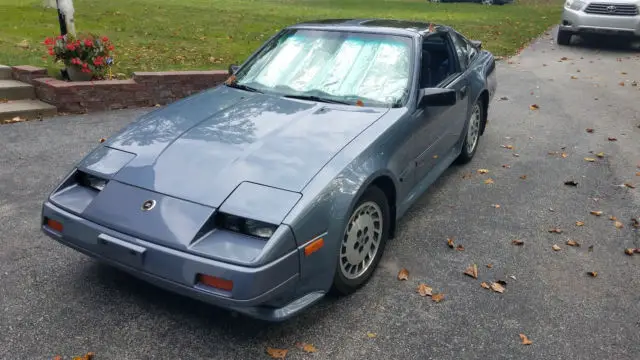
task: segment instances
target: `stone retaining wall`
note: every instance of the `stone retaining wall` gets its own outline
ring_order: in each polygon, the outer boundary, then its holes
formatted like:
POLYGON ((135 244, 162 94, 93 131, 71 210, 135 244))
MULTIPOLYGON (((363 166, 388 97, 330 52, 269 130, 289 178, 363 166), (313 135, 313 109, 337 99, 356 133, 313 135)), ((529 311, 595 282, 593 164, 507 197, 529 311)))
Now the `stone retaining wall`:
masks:
POLYGON ((32 84, 35 88, 36 96, 41 100, 57 107, 59 112, 78 113, 126 108, 154 106, 158 104, 164 105, 197 92, 213 87, 225 81, 228 76, 228 71, 179 71, 157 72, 135 72, 132 79, 122 80, 106 80, 83 82, 69 82, 47 77, 46 70, 30 66, 18 66, 13 68, 13 76, 18 80, 32 84))

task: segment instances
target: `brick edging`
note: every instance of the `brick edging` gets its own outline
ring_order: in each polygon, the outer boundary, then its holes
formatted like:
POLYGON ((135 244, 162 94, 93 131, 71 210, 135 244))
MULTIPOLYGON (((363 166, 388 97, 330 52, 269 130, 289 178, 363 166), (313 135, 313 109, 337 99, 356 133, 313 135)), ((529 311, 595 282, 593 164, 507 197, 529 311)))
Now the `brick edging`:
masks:
POLYGON ((48 77, 46 69, 29 66, 13 66, 12 71, 13 77, 18 80, 32 84, 35 88, 36 96, 41 100, 57 107, 59 112, 77 113, 128 108, 153 106, 157 104, 164 105, 198 92, 215 86, 225 81, 229 72, 220 70, 196 71, 135 72, 132 79, 122 80, 107 80, 80 82, 70 82, 48 77))

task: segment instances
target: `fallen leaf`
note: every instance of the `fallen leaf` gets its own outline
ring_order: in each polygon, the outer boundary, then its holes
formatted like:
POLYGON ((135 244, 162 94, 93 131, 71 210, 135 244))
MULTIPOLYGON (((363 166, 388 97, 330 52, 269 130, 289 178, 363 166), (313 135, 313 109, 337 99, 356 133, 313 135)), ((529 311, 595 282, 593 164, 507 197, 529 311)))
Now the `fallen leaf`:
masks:
POLYGON ((397 277, 399 281, 400 280, 408 280, 409 275, 409 271, 406 269, 404 268, 400 270, 397 277))
POLYGON ((521 178, 519 179, 521 179, 525 180, 527 177, 527 175, 523 175, 519 177, 521 178))
POLYGON ((102 138, 98 140, 100 141, 98 142, 102 143, 106 141, 106 139, 104 138, 102 138))
POLYGON ((505 289, 502 285, 496 282, 492 282, 494 283, 491 283, 490 287, 494 292, 503 293, 505 289))
POLYGON ((640 221, 638 219, 634 218, 632 218, 631 221, 631 225, 635 228, 640 228, 640 221))
POLYGON ((589 133, 593 133, 594 131, 594 129, 592 128, 586 128, 586 132, 589 133))
POLYGON ((624 249, 626 250, 624 251, 626 255, 632 256, 634 253, 634 249, 632 248, 626 248, 628 249, 624 249))
POLYGON ((502 166, 503 168, 507 168, 507 169, 511 167, 509 164, 503 164, 502 166))
POLYGON ((570 246, 579 247, 580 245, 577 241, 573 240, 569 240, 565 243, 570 246))
POLYGON ((600 216, 604 213, 601 211, 590 211, 590 214, 597 216, 600 216))
POLYGON ((498 204, 493 204, 491 205, 495 208, 499 208, 502 206, 498 204))
MULTIPOLYGON (((508 276, 514 280, 516 280, 516 277, 513 275, 508 276)), ((505 284, 506 286, 506 283, 505 284)))
POLYGON ((568 180, 564 182, 565 185, 572 186, 576 186, 579 184, 574 180, 568 180))
POLYGON ((614 226, 618 229, 622 229, 624 227, 623 223, 619 221, 615 221, 614 224, 614 226))
POLYGON ((582 221, 576 221, 576 226, 584 226, 585 223, 582 221))
POLYGON ((434 302, 438 303, 444 300, 444 294, 442 293, 436 293, 438 294, 433 294, 431 297, 434 302))
POLYGON ((424 297, 428 296, 432 296, 432 288, 428 286, 425 284, 421 283, 417 288, 417 292, 418 292, 420 296, 424 297))
POLYGON ((480 284, 482 288, 486 289, 490 289, 490 285, 485 282, 483 282, 480 284))
POLYGON ((531 345, 532 343, 532 342, 526 335, 521 333, 519 335, 521 339, 521 344, 524 345, 531 345))
POLYGON ((481 174, 485 174, 489 172, 489 170, 487 169, 478 169, 477 172, 481 174))
POLYGON ((538 110, 539 108, 540 107, 536 104, 532 104, 531 106, 530 104, 530 110, 538 110))
POLYGON ((597 275, 598 273, 593 271, 591 272, 586 273, 592 277, 597 277, 597 275))
POLYGON ((595 162, 596 160, 597 159, 586 157, 583 159, 588 162, 595 162))
POLYGON ((485 182, 483 183, 488 184, 492 184, 494 183, 493 179, 489 178, 483 181, 485 182))
POLYGON ((615 216, 611 216, 610 215, 609 220, 614 221, 618 220, 617 219, 615 216))
POLYGON ((604 158, 605 155, 604 152, 600 152, 595 155, 600 158, 604 158))
POLYGON ((636 176, 640 176, 640 172, 636 172, 635 176, 636 174, 636 176))
POLYGON ((302 350, 307 353, 313 353, 317 352, 317 348, 312 344, 306 343, 297 343, 296 346, 302 350))
POLYGON ((608 137, 608 141, 617 141, 617 138, 613 137, 608 137))
POLYGON ((502 285, 504 287, 506 287, 507 284, 506 281, 502 280, 497 280, 496 283, 502 285))
POLYGON ((578 78, 575 76, 571 76, 571 80, 572 79, 574 80, 578 78))
POLYGON ((548 230, 549 233, 561 233, 564 231, 559 228, 553 228, 548 230))
POLYGON ((518 245, 519 246, 524 244, 524 241, 523 240, 515 239, 516 240, 512 240, 512 244, 514 245, 518 245))
POLYGON ((517 157, 521 156, 517 153, 513 153, 512 156, 517 157))
POLYGON ((478 268, 476 264, 474 264, 470 266, 464 271, 464 274, 474 278, 475 279, 477 279, 478 275, 478 268))
POLYGON ((619 82, 620 87, 621 86, 625 86, 625 83, 623 82, 619 82))
POLYGON ((95 356, 95 353, 93 352, 89 352, 84 355, 84 360, 93 360, 95 356))
POLYGON ((566 158, 569 156, 567 154, 563 152, 562 154, 561 152, 561 156, 562 158, 566 158))
POLYGON ((568 58, 567 57, 563 57, 559 60, 564 61, 568 60, 568 58))
POLYGON ((447 240, 447 244, 450 248, 454 248, 454 242, 452 238, 448 238, 447 240))
POLYGON ((513 145, 501 145, 502 148, 504 148, 512 150, 514 148, 513 145))
POLYGON ((462 178, 465 179, 471 178, 474 175, 471 173, 466 173, 464 174, 463 174, 462 178))
POLYGON ((556 251, 560 251, 561 249, 558 245, 554 244, 552 247, 553 250, 556 251))
POLYGON ((492 268, 493 266, 494 265, 490 263, 485 266, 488 268, 492 268))
POLYGON ((591 252, 593 251, 594 247, 594 245, 590 245, 588 248, 588 251, 591 252))
POLYGON ((635 189, 635 185, 632 184, 627 182, 628 183, 624 183, 625 186, 632 189, 635 189))
POLYGON ((509 98, 505 96, 504 96, 499 99, 503 101, 509 100, 509 98))
POLYGON ((376 333, 368 332, 367 333, 367 337, 370 338, 376 338, 377 336, 377 334, 376 333))
POLYGON ((285 359, 286 356, 288 352, 288 349, 279 349, 268 347, 267 346, 266 351, 269 356, 274 359, 285 359))
POLYGON ((464 246, 460 244, 458 246, 457 244, 456 250, 459 251, 464 251, 464 246))

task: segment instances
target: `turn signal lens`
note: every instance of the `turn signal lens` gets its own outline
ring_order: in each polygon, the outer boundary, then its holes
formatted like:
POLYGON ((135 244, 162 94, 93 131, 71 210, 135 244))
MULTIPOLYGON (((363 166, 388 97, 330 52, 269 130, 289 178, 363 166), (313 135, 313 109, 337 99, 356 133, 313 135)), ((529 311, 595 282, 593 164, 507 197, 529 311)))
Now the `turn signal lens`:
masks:
POLYGON ((62 233, 63 229, 63 225, 62 223, 52 219, 47 218, 46 221, 46 226, 59 233, 62 233))
POLYGON ((322 248, 324 244, 324 242, 323 238, 320 238, 313 241, 308 245, 304 248, 305 257, 306 256, 308 256, 322 248))
POLYGON ((233 281, 217 277, 202 274, 198 274, 197 278, 197 282, 211 287, 227 291, 231 291, 233 288, 233 281))

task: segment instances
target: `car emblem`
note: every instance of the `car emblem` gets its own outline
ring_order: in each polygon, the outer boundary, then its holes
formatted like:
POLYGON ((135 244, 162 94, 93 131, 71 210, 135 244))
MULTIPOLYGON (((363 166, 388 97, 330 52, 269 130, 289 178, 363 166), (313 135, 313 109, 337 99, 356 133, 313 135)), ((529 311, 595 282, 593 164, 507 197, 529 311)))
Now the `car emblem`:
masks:
POLYGON ((148 211, 152 210, 155 206, 156 205, 156 201, 154 200, 146 200, 142 205, 141 209, 144 211, 148 211))
POLYGON ((614 13, 616 10, 616 6, 610 5, 611 6, 607 6, 607 8, 606 8, 609 13, 614 13))

